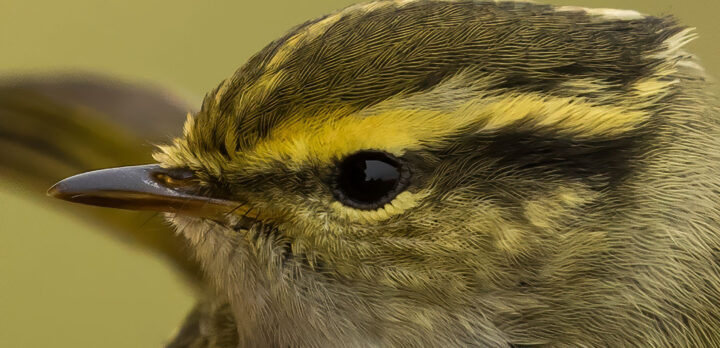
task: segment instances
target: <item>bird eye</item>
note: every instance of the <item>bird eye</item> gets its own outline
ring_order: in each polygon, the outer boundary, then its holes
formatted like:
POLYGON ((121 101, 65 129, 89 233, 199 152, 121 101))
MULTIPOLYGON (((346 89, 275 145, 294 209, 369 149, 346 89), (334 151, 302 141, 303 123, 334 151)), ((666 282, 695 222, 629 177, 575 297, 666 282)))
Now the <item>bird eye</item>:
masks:
POLYGON ((389 154, 377 151, 363 151, 348 156, 338 163, 338 171, 334 193, 337 199, 342 203, 357 209, 372 210, 381 207, 392 200, 408 186, 410 175, 410 171, 400 160, 389 154))

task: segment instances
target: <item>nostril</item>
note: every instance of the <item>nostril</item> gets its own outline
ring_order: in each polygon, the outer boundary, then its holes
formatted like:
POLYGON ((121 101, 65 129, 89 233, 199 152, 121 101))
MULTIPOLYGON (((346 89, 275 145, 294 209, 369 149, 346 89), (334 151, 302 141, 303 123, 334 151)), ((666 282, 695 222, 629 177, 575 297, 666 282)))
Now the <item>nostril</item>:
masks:
POLYGON ((153 178, 164 186, 174 188, 179 188, 197 185, 198 181, 193 171, 187 168, 159 168, 152 174, 153 178))
POLYGON ((164 168, 157 172, 165 174, 171 178, 177 180, 190 180, 195 178, 195 172, 187 168, 164 168))

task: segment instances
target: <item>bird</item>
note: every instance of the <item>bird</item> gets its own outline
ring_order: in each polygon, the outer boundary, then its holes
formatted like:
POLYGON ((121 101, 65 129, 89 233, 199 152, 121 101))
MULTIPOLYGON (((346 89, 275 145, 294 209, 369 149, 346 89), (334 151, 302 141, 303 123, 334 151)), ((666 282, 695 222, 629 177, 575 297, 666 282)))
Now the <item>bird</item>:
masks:
POLYGON ((720 347, 720 175, 720 122, 712 84, 697 59, 683 47, 697 35, 671 17, 652 17, 635 11, 546 5, 522 1, 381 0, 358 4, 305 23, 268 45, 206 95, 199 111, 188 114, 181 135, 156 149, 151 164, 110 168, 78 174, 56 183, 47 194, 72 202, 124 209, 159 211, 188 245, 203 284, 200 298, 168 348, 301 347, 720 347))

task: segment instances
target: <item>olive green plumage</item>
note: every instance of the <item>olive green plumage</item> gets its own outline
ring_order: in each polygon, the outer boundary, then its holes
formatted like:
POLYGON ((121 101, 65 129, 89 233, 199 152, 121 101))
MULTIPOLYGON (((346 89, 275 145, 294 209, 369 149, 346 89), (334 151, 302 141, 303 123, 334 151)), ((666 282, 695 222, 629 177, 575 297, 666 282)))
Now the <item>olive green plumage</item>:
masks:
MULTIPOLYGON (((649 18, 627 21, 603 21, 578 11, 555 11, 553 6, 511 1, 411 1, 406 4, 380 1, 380 5, 356 6, 332 15, 309 21, 269 45, 254 56, 223 84, 206 98, 203 109, 196 117, 205 125, 198 129, 197 148, 215 149, 223 144, 227 131, 241 139, 239 146, 248 145, 301 108, 304 113, 341 107, 358 110, 399 94, 409 95, 426 90, 462 71, 470 72, 474 78, 490 78, 481 88, 490 92, 533 91, 556 95, 578 95, 576 91, 568 90, 562 82, 588 78, 601 80, 617 94, 664 60, 657 58, 648 60, 647 55, 662 49, 663 41, 684 29, 669 18, 649 18)), ((609 98, 604 91, 582 93, 591 98, 609 98)))
MULTIPOLYGON (((200 173, 214 190, 248 202, 259 211, 279 211, 280 221, 242 233, 208 221, 170 217, 193 244, 221 301, 226 297, 236 318, 240 346, 418 346, 669 347, 720 346, 718 251, 718 119, 704 92, 708 88, 699 69, 679 47, 691 36, 672 20, 651 17, 613 18, 584 11, 517 2, 415 1, 405 3, 383 2, 357 7, 305 24, 267 47, 207 97, 183 139, 156 157, 170 165, 185 165, 200 173), (399 109, 431 109, 449 111, 473 99, 541 94, 544 104, 551 98, 574 98, 572 103, 594 108, 612 106, 644 113, 642 121, 615 132, 596 132, 594 126, 562 128, 558 126, 584 114, 571 110, 555 125, 529 122, 535 109, 520 102, 507 108, 531 108, 526 117, 491 130, 468 127, 402 154, 413 173, 408 192, 426 194, 415 206, 381 221, 354 221, 335 216, 331 208, 334 164, 311 159, 299 165, 285 165, 283 155, 253 162, 242 157, 263 142, 283 144, 272 136, 284 124, 306 124, 320 134, 324 123, 399 109), (238 163, 264 163, 264 170, 248 170, 238 163)), ((366 137, 393 137, 380 126, 366 137)), ((619 115, 603 124, 631 122, 629 116, 619 115)))
POLYGON ((206 96, 201 110, 186 122, 183 136, 158 150, 154 158, 166 167, 190 168, 198 184, 195 194, 238 202, 238 209, 219 220, 166 214, 193 250, 207 280, 203 297, 170 347, 550 347, 720 347, 720 214, 718 205, 720 152, 718 115, 701 67, 682 48, 694 35, 671 18, 653 18, 629 11, 557 7, 514 1, 377 1, 358 5, 301 25, 254 56, 230 78, 206 96), (381 170, 398 170, 384 196, 353 189, 352 157, 378 158, 381 170))

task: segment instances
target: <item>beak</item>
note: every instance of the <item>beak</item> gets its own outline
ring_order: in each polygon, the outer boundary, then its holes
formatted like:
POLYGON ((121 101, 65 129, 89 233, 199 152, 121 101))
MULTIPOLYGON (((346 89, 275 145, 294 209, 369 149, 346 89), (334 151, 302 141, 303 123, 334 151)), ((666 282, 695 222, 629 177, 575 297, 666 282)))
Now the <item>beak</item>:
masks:
POLYGON ((171 169, 163 168, 157 165, 141 165, 139 166, 119 167, 88 172, 69 177, 57 183, 48 190, 48 195, 57 198, 72 202, 98 206, 134 210, 147 210, 163 212, 168 212, 214 219, 219 219, 236 210, 243 204, 227 200, 209 197, 197 194, 199 190, 198 182, 193 172, 187 169, 171 169))

